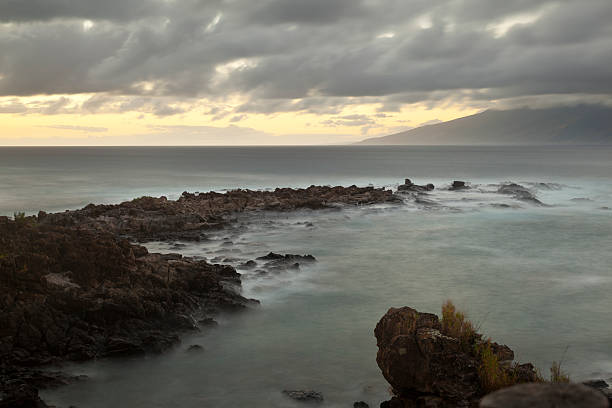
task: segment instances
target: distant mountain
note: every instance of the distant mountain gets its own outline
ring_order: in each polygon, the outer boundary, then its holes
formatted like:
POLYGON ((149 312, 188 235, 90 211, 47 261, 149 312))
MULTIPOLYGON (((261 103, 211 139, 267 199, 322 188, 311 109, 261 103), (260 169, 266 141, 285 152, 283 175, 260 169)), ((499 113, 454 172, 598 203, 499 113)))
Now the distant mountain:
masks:
POLYGON ((580 106, 541 109, 489 110, 473 115, 437 124, 424 126, 388 136, 365 139, 357 144, 382 145, 433 145, 442 144, 451 145, 474 144, 504 145, 527 144, 537 145, 556 144, 612 144, 612 108, 599 105, 578 105, 580 106))

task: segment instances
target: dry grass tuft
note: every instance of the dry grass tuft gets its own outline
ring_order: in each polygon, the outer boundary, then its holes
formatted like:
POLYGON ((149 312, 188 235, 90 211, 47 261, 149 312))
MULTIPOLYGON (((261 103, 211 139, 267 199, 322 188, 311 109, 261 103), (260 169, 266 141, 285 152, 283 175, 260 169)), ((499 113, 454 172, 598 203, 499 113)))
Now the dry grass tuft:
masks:
POLYGON ((463 312, 457 310, 454 304, 449 299, 442 305, 442 318, 441 322, 442 326, 442 331, 445 335, 459 339, 464 348, 471 348, 481 337, 477 332, 473 323, 468 320, 463 312))
MULTIPOLYGON (((475 355, 479 362, 478 372, 481 388, 486 393, 527 381, 545 382, 538 369, 533 376, 526 376, 517 363, 511 366, 503 366, 499 361, 498 357, 493 351, 491 340, 482 341, 482 335, 477 333, 478 328, 466 318, 465 314, 457 310, 452 301, 448 300, 442 305, 442 317, 441 321, 443 334, 459 339, 465 352, 475 355)), ((553 362, 551 369, 550 383, 566 383, 570 382, 569 376, 561 370, 561 363, 553 362)))
POLYGON ((514 375, 512 370, 507 370, 500 366, 497 355, 493 353, 491 345, 491 339, 484 343, 475 347, 477 356, 479 357, 480 363, 478 369, 478 373, 482 389, 487 393, 493 392, 494 391, 517 383, 516 376, 514 375))
POLYGON ((553 361, 553 362, 550 369, 550 382, 553 383, 569 383, 570 379, 569 375, 562 371, 560 362, 553 361))

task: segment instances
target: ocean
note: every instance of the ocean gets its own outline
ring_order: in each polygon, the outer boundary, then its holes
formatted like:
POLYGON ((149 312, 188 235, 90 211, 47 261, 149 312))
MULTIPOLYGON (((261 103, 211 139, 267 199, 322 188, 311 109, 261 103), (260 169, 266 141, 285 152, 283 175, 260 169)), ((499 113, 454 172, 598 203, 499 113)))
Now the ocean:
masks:
POLYGON ((226 260, 233 265, 272 252, 314 255, 319 262, 299 270, 262 278, 246 272, 243 278, 243 294, 261 300, 261 306, 243 313, 219 316, 219 328, 185 336, 181 345, 163 355, 116 360, 102 360, 64 367, 71 373, 88 375, 90 379, 42 393, 47 402, 62 407, 284 407, 301 406, 283 397, 283 389, 314 389, 324 394, 324 407, 346 407, 361 399, 373 406, 388 398, 388 386, 375 363, 376 347, 373 328, 389 307, 410 306, 422 311, 439 313, 442 302, 451 298, 491 338, 512 348, 521 362, 533 362, 546 377, 552 361, 562 361, 562 366, 574 380, 612 377, 612 147, 474 147, 336 146, 330 147, 182 147, 0 148, 0 214, 31 213, 79 208, 89 203, 114 203, 144 195, 178 197, 184 191, 221 191, 234 188, 271 189, 281 186, 302 187, 314 184, 337 185, 370 185, 394 188, 407 177, 419 184, 432 183, 438 187, 424 200, 405 199, 403 204, 288 213, 263 213, 240 216, 234 228, 210 235, 209 240, 198 243, 148 243, 149 250, 226 260), (496 192, 502 182, 515 182, 529 188, 545 205, 539 206, 496 192), (453 180, 467 180, 474 188, 459 192, 445 190, 453 180), (204 347, 203 353, 185 352, 192 343, 204 347))

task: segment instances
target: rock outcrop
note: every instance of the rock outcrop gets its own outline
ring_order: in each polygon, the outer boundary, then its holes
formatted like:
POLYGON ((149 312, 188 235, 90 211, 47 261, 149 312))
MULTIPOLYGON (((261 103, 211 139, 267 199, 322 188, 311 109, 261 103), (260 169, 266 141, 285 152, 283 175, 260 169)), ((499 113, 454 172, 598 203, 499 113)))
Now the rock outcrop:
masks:
POLYGON ((540 206, 544 206, 544 204, 536 197, 534 193, 527 188, 521 185, 514 183, 504 183, 506 184, 501 184, 496 193, 510 195, 516 199, 522 201, 528 202, 540 206))
POLYGON ((410 179, 405 179, 405 180, 404 184, 398 186, 398 192, 424 192, 431 191, 435 189, 435 187, 432 183, 425 185, 417 185, 413 183, 410 179))
POLYGON ((240 275, 231 266, 213 265, 176 254, 150 254, 145 247, 134 244, 109 232, 36 223, 32 217, 15 221, 0 216, 0 392, 19 391, 22 385, 32 385, 32 371, 26 368, 69 360, 83 360, 100 357, 160 352, 177 343, 179 332, 198 329, 198 320, 204 321, 219 310, 238 310, 256 302, 242 297, 236 289, 240 286, 240 275))
POLYGON ((131 237, 140 241, 157 240, 201 240, 203 231, 219 228, 225 225, 232 214, 254 211, 288 211, 300 209, 319 209, 330 208, 340 205, 364 205, 368 204, 400 202, 391 190, 358 186, 343 187, 311 186, 305 189, 279 188, 272 191, 235 190, 224 193, 209 192, 195 194, 184 192, 178 200, 169 200, 165 197, 143 197, 115 205, 97 205, 91 204, 79 210, 53 214, 39 213, 38 222, 42 224, 84 228, 92 230, 101 230, 131 237))
MULTIPOLYGON (((408 307, 390 309, 379 321, 374 331, 377 341, 378 351, 376 360, 385 378, 391 385, 395 395, 391 400, 383 403, 380 407, 401 408, 424 407, 440 408, 454 407, 476 407, 480 398, 484 395, 479 378, 479 361, 473 350, 473 345, 466 346, 463 340, 443 334, 442 325, 436 314, 422 313, 408 307)), ((509 347, 488 342, 498 361, 510 361, 515 357, 509 347)), ((533 380, 535 373, 531 365, 524 365, 521 369, 528 380, 533 380)))
POLYGON ((455 191, 459 190, 463 190, 471 188, 466 184, 466 182, 465 181, 461 181, 455 180, 451 185, 449 188, 449 190, 455 191))

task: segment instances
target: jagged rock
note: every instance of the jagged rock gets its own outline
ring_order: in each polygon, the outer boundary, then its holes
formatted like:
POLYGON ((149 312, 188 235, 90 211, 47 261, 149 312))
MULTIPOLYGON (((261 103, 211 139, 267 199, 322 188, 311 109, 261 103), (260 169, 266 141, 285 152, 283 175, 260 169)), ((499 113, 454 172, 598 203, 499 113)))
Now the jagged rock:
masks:
POLYGON ((420 313, 408 307, 397 309, 391 308, 378 323, 375 329, 378 351, 376 360, 384 376, 398 394, 398 397, 414 398, 415 394, 425 396, 429 395, 457 402, 471 401, 480 394, 477 367, 477 363, 474 357, 464 352, 458 340, 440 333, 441 325, 436 314, 420 313))
POLYGON ((484 408, 595 408, 609 408, 608 400, 601 393, 596 391, 591 388, 581 384, 554 384, 532 383, 530 384, 521 384, 499 390, 484 397, 481 401, 479 407, 484 408))
POLYGON ((235 213, 263 210, 286 211, 304 208, 311 209, 332 208, 340 204, 357 205, 400 202, 391 190, 355 186, 345 187, 311 186, 305 189, 278 188, 273 191, 234 190, 223 193, 212 192, 195 194, 184 192, 178 200, 169 200, 165 197, 143 197, 115 205, 98 205, 90 204, 82 209, 53 214, 39 212, 38 223, 65 226, 78 226, 83 229, 100 230, 133 237, 141 241, 160 240, 181 241, 199 241, 206 238, 203 231, 221 228, 228 223, 227 217, 235 213))
POLYGON ((306 402, 321 403, 324 399, 322 394, 318 392, 310 390, 284 390, 283 393, 289 397, 297 401, 306 402))
POLYGON ((264 266, 265 269, 271 272, 282 272, 291 269, 296 270, 300 268, 300 264, 310 264, 317 261, 313 255, 301 255, 287 254, 283 255, 271 252, 266 255, 256 258, 258 260, 267 261, 264 266))
POLYGON ((432 183, 422 186, 424 185, 417 185, 413 183, 410 179, 405 179, 405 183, 403 185, 399 185, 398 187, 398 191, 401 192, 407 192, 405 191, 414 192, 422 192, 431 191, 435 189, 435 187, 432 183))
POLYGON ((37 388, 30 385, 22 384, 4 391, 4 395, 1 395, 0 404, 0 408, 51 408, 40 399, 37 388))
MULTIPOLYGON (((378 350, 376 360, 385 378, 391 386, 395 394, 392 399, 383 403, 380 407, 401 408, 432 407, 437 408, 475 407, 483 394, 478 373, 480 362, 474 351, 479 344, 485 344, 480 335, 476 334, 471 337, 469 345, 462 340, 443 334, 441 322, 435 314, 421 313, 409 307, 390 308, 377 324, 374 332, 377 340, 378 350)), ((491 351, 504 366, 509 366, 515 355, 509 347, 489 342, 491 351)), ((512 374, 518 376, 520 381, 534 381, 537 373, 531 364, 511 366, 512 374)))
POLYGON ((17 381, 33 384, 30 374, 20 369, 69 360, 85 360, 98 357, 131 355, 163 351, 179 342, 178 332, 197 329, 194 313, 242 309, 256 302, 243 297, 233 288, 240 284, 240 275, 229 265, 213 265, 176 254, 154 254, 111 233, 46 224, 16 222, 4 217, 0 219, 0 302, 0 361, 2 365, 0 392, 5 391, 6 384, 17 381))
POLYGON ((449 190, 454 190, 452 191, 468 189, 471 188, 465 184, 467 183, 465 181, 461 181, 455 180, 450 187, 449 190))

